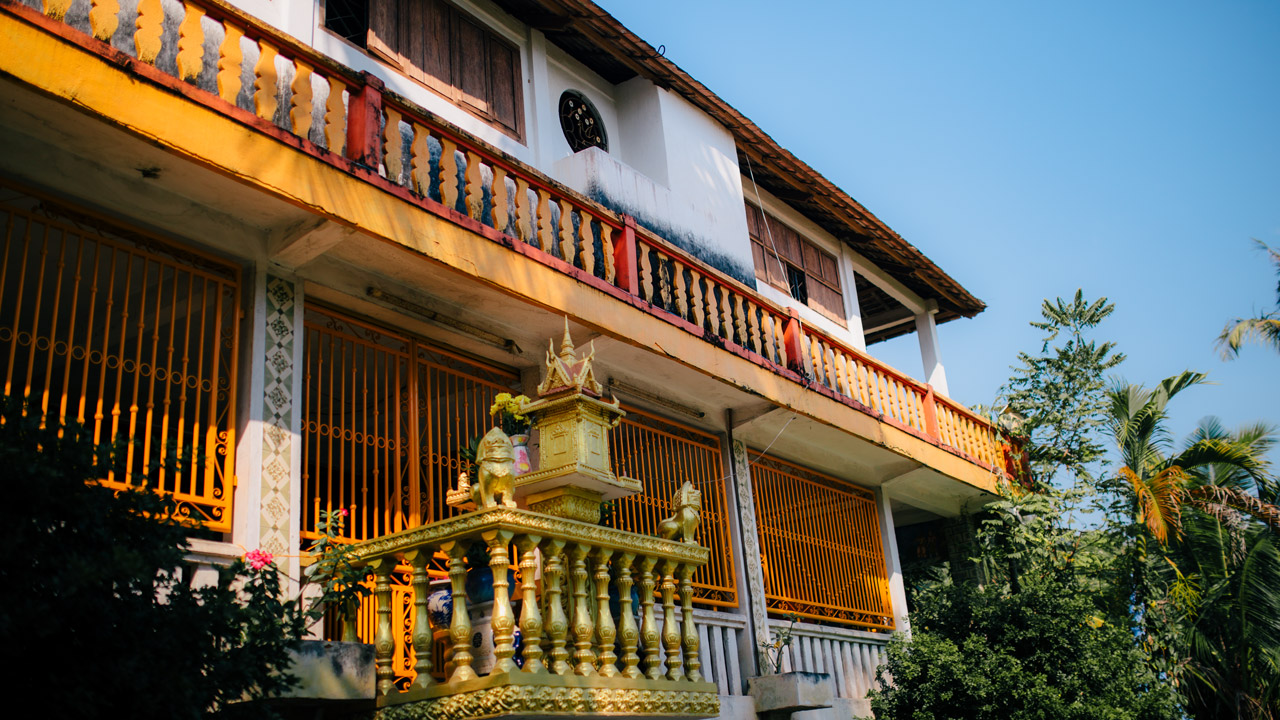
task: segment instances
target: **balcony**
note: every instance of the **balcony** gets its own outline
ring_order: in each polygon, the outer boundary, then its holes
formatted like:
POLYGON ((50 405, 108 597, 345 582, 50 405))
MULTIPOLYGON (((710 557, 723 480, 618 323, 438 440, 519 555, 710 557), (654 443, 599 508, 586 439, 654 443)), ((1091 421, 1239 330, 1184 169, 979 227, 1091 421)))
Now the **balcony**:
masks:
MULTIPOLYGON (((508 252, 494 261, 551 270, 708 345, 699 355, 728 353, 756 370, 720 376, 747 396, 763 393, 771 405, 801 406, 817 395, 874 420, 903 440, 873 439, 875 443, 903 450, 908 439, 940 450, 963 464, 934 455, 925 465, 987 491, 1012 461, 1006 445, 988 422, 922 384, 802 322, 798 316, 651 233, 481 142, 384 88, 375 77, 348 69, 228 4, 214 0, 183 0, 180 18, 169 18, 156 0, 97 6, 88 14, 68 0, 46 0, 39 10, 20 4, 4 3, 7 66, 19 80, 125 127, 132 111, 107 89, 56 81, 57 69, 96 57, 103 73, 158 90, 166 99, 223 119, 256 138, 267 138, 293 155, 268 162, 234 148, 208 148, 198 136, 201 126, 183 127, 184 118, 174 118, 167 137, 148 139, 205 165, 216 164, 203 154, 235 158, 220 171, 268 190, 279 189, 304 157, 420 213, 385 218, 378 234, 430 255, 417 224, 432 216, 508 252), (59 46, 57 57, 38 49, 59 46)), ((297 268, 328 253, 346 258, 380 255, 352 244, 344 256, 341 245, 351 234, 348 223, 374 234, 358 218, 380 215, 335 183, 309 186, 290 196, 291 226, 274 232, 267 248, 270 262, 297 268), (297 219, 297 205, 319 211, 328 221, 297 219)), ((763 442, 782 423, 762 410, 742 419, 763 442)), ((849 426, 826 409, 813 428, 849 426)), ((448 259, 456 269, 479 264, 458 249, 448 259)), ((584 321, 618 337, 626 333, 597 319, 584 321)), ((695 369, 725 364, 686 357, 682 362, 695 369)), ((249 214, 265 201, 255 198, 244 211, 249 214)), ((242 131, 230 135, 249 143, 242 131)))

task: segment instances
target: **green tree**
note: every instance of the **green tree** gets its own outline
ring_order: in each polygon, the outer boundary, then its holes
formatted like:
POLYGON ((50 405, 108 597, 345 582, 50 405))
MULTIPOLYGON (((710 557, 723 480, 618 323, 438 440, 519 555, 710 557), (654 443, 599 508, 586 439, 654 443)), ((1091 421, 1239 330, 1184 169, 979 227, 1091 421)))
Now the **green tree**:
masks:
POLYGON ((1114 590, 1118 598, 1129 603, 1140 635, 1155 667, 1173 681, 1183 698, 1184 709, 1194 717, 1276 718, 1280 669, 1280 561, 1275 544, 1280 537, 1280 508, 1275 507, 1276 485, 1265 456, 1274 443, 1274 430, 1261 424, 1228 433, 1217 420, 1208 419, 1177 449, 1166 429, 1168 402, 1181 392, 1204 381, 1203 374, 1184 372, 1149 388, 1118 383, 1109 393, 1108 432, 1116 442, 1122 464, 1112 486, 1111 524, 1124 549, 1114 590))
MULTIPOLYGON (((1218 339, 1218 345, 1225 358, 1233 358, 1238 354, 1241 346, 1247 342, 1256 342, 1271 346, 1273 350, 1280 352, 1280 282, 1277 282, 1277 295, 1275 308, 1252 318, 1238 318, 1227 324, 1218 339)), ((1276 267, 1278 276, 1280 276, 1280 252, 1259 241, 1254 241, 1268 254, 1271 261, 1276 267)))
POLYGON ((92 481, 115 469, 115 448, 93 445, 92 433, 77 424, 47 423, 12 400, 0 405, 0 466, 6 469, 9 517, 0 527, 0 543, 8 555, 0 567, 0 640, 9 687, 29 689, 38 715, 50 717, 117 718, 191 718, 270 714, 260 704, 239 702, 273 695, 290 686, 294 679, 278 670, 288 667, 288 652, 304 628, 298 602, 280 602, 280 575, 269 562, 256 571, 239 561, 222 571, 215 586, 193 589, 184 573, 188 534, 194 531, 175 518, 173 502, 147 489, 116 492, 92 481))
POLYGON ((946 575, 922 588, 912 609, 913 638, 894 637, 887 648, 888 661, 878 672, 878 688, 870 694, 876 718, 971 718, 975 720, 1037 718, 1171 718, 1174 698, 1143 660, 1126 622, 1112 622, 1099 605, 1087 558, 1095 555, 1089 547, 1099 537, 1083 538, 1064 524, 1059 508, 1061 500, 1031 493, 998 501, 983 524, 980 541, 983 559, 989 566, 989 582, 982 585, 952 582, 946 575))
POLYGON ((1112 342, 1099 342, 1089 337, 1092 331, 1114 311, 1115 306, 1104 297, 1088 302, 1078 289, 1072 300, 1043 301, 1041 308, 1042 321, 1030 324, 1045 333, 1039 354, 1020 353, 1011 378, 1002 391, 1005 408, 1001 423, 1009 430, 1027 437, 1033 477, 1048 482, 1061 468, 1085 480, 1090 477, 1090 465, 1101 459, 1106 451, 1097 432, 1104 420, 1106 373, 1119 365, 1125 357, 1112 342))

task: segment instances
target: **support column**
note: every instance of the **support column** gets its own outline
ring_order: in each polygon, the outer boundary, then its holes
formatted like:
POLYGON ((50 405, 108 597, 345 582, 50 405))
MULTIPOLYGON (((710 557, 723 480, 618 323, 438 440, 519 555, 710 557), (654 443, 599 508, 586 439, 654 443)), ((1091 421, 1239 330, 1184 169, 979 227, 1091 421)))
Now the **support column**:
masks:
POLYGON ((725 464, 729 471, 726 480, 729 486, 726 511, 731 519, 731 534, 736 576, 740 597, 739 605, 748 616, 747 632, 743 634, 739 650, 742 658, 742 678, 758 674, 758 654, 759 642, 770 639, 759 538, 747 450, 744 443, 732 439, 732 412, 726 411, 725 464))
POLYGON ((299 577, 297 550, 300 544, 301 502, 301 444, 298 439, 301 432, 301 348, 302 300, 298 284, 290 278, 266 274, 264 286, 264 337, 263 352, 256 361, 262 365, 262 392, 259 396, 262 410, 262 450, 260 472, 260 495, 255 514, 258 526, 258 547, 282 559, 277 563, 292 577, 299 577))
POLYGON ((950 396, 946 378, 945 369, 942 363, 936 325, 934 317, 936 309, 915 315, 915 320, 925 379, 935 390, 945 396, 950 396))
POLYGON ((895 529, 888 492, 882 487, 876 489, 874 493, 888 579, 890 599, 896 630, 910 636, 910 627, 907 609, 907 604, 900 559, 896 539, 895 529))

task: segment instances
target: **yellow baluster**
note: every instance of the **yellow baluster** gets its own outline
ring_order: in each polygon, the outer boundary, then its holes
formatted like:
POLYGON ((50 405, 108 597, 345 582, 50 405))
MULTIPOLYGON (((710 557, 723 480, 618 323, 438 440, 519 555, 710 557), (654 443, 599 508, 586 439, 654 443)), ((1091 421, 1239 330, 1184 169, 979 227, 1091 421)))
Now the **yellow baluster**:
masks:
POLYGON ((482 536, 489 550, 490 564, 494 596, 491 623, 493 636, 495 665, 492 672, 499 673, 510 673, 518 668, 513 660, 515 620, 509 597, 509 583, 507 577, 510 564, 508 549, 514 533, 504 530, 485 531, 482 536))
POLYGON ((402 141, 400 130, 401 113, 390 107, 385 107, 386 119, 383 131, 383 151, 386 176, 392 183, 400 184, 404 169, 402 141))
POLYGON ((430 592, 430 579, 427 567, 434 553, 425 548, 406 552, 406 559, 412 567, 412 584, 414 596, 414 610, 412 628, 412 641, 415 659, 414 670, 417 674, 412 687, 425 688, 436 683, 431 674, 433 667, 432 657, 433 651, 433 636, 428 609, 428 596, 430 592))
POLYGON ((682 639, 685 668, 685 674, 689 681, 700 682, 703 678, 700 670, 699 639, 693 618, 693 610, 692 601, 694 589, 692 583, 692 576, 695 569, 692 565, 686 564, 681 566, 679 576, 681 580, 679 593, 681 598, 683 635, 682 639))
POLYGON ((324 120, 326 146, 329 151, 340 154, 344 152, 345 138, 345 129, 343 96, 346 85, 334 77, 328 78, 329 89, 324 120))
POLYGON ((442 149, 440 159, 440 191, 443 203, 449 209, 456 210, 457 202, 459 196, 458 179, 458 168, 455 152, 457 148, 455 143, 446 137, 440 139, 442 149))
POLYGON ((540 188, 536 190, 538 201, 536 210, 537 220, 538 246, 544 251, 550 254, 554 252, 555 233, 549 204, 550 200, 549 194, 544 190, 540 188))
POLYGON ((486 219, 483 215, 484 206, 483 201, 483 183, 481 163, 480 157, 469 151, 464 151, 463 155, 466 166, 464 174, 466 183, 465 188, 466 205, 469 217, 486 224, 486 219))
POLYGON ((531 205, 529 199, 529 186, 527 181, 517 176, 516 181, 516 195, 515 199, 516 221, 515 228, 517 238, 527 243, 533 239, 534 233, 534 222, 531 216, 531 205))
POLYGON ((273 121, 278 107, 277 92, 278 74, 275 63, 278 52, 272 45, 264 40, 259 40, 260 53, 259 58, 254 68, 255 79, 253 100, 257 116, 268 121, 273 121))
POLYGON ((414 192, 424 196, 428 194, 431 180, 430 176, 431 168, 429 142, 430 135, 427 128, 417 123, 411 123, 413 138, 410 149, 411 155, 411 176, 410 187, 414 192))
POLYGON ((163 30, 164 16, 163 8, 160 0, 139 0, 137 8, 136 31, 134 37, 135 50, 139 61, 153 65, 161 50, 162 45, 161 38, 163 30))
POLYGON ((522 597, 520 625, 523 646, 522 651, 524 662, 523 671, 529 673, 545 673, 547 669, 542 660, 543 654, 541 643, 543 628, 543 621, 536 595, 537 583, 535 577, 538 567, 538 559, 537 548, 542 539, 537 536, 523 535, 516 540, 517 547, 520 552, 520 572, 522 597))
POLYGON ((595 663, 596 657, 592 648, 595 625, 591 617, 587 603, 587 594, 588 572, 586 568, 586 559, 591 552, 590 546, 578 542, 572 548, 570 555, 572 563, 573 617, 575 674, 581 676, 596 675, 595 663))
POLYGON ((295 61, 295 75, 290 87, 292 95, 291 100, 290 121, 294 135, 304 138, 308 138, 311 130, 313 105, 313 93, 311 81, 312 73, 311 68, 300 61, 295 61))
POLYGON ((705 327, 705 315, 703 301, 702 275, 695 270, 690 269, 690 290, 693 320, 692 318, 693 323, 699 328, 705 327))
POLYGON ((640 634, 644 655, 645 675, 651 679, 661 678, 661 667, 659 645, 660 639, 654 611, 654 591, 656 586, 654 569, 658 559, 646 556, 641 562, 640 598, 642 611, 640 634))
POLYGON ((204 10, 197 5, 184 3, 185 16, 179 28, 178 53, 176 59, 178 77, 183 80, 191 81, 197 79, 203 68, 203 51, 204 36, 202 20, 205 16, 204 10))
POLYGON ((613 551, 607 548, 600 548, 595 555, 595 573, 597 608, 597 621, 596 634, 598 641, 599 672, 602 676, 613 677, 618 675, 616 664, 617 658, 614 652, 614 646, 617 633, 609 605, 609 583, 610 579, 609 560, 613 551))
POLYGON ((688 309, 687 286, 683 269, 678 263, 674 267, 675 299, 677 314, 684 319, 688 319, 688 309))
POLYGON ((594 275, 595 265, 594 239, 591 227, 591 217, 585 212, 579 209, 578 216, 579 220, 578 229, 579 248, 582 267, 585 271, 594 275))
POLYGON ((560 252, 562 259, 570 265, 574 265, 577 254, 577 248, 573 229, 572 208, 567 201, 559 201, 560 211, 560 252))
POLYGON ((706 315, 710 326, 710 330, 713 334, 720 335, 719 324, 720 314, 718 308, 717 286, 708 278, 706 285, 706 315))
POLYGON ((241 64, 243 60, 243 53, 240 42, 244 33, 236 26, 224 23, 225 33, 224 39, 220 47, 218 66, 217 84, 219 96, 225 101, 235 105, 242 86, 241 77, 241 64))
POLYGON ((448 677, 449 682, 460 682, 476 678, 475 673, 471 666, 472 656, 469 650, 471 641, 472 629, 467 607, 465 557, 469 548, 467 542, 457 541, 443 543, 442 548, 448 555, 449 577, 451 582, 452 616, 450 631, 452 650, 449 660, 452 666, 452 674, 448 677))
POLYGON ((605 222, 601 222, 600 224, 604 270, 604 279, 611 284, 615 284, 616 274, 615 260, 612 237, 613 228, 605 222))
POLYGON ((374 596, 376 603, 376 616, 375 659, 378 695, 388 695, 394 687, 394 671, 393 666, 394 642, 391 625, 391 590, 390 577, 395 567, 394 561, 389 559, 381 559, 372 564, 375 580, 374 596))
POLYGON ((62 21, 71 5, 71 0, 44 0, 43 5, 43 11, 45 15, 55 20, 62 21))
POLYGON ((505 170, 494 164, 491 195, 494 225, 495 229, 505 234, 510 220, 508 206, 510 197, 506 182, 507 174, 505 170))
POLYGON ((636 555, 629 553, 625 553, 620 556, 615 564, 617 578, 615 586, 619 597, 621 627, 619 631, 619 637, 623 654, 621 659, 623 666, 621 673, 626 678, 638 678, 643 676, 637 666, 640 659, 636 652, 639 640, 639 632, 633 615, 632 602, 632 564, 636 555))
POLYGON ((94 37, 105 42, 109 42, 119 26, 119 3, 115 0, 93 0, 89 16, 91 31, 94 37))
POLYGON ((544 542, 541 549, 545 564, 543 573, 544 589, 548 611, 547 630, 552 645, 548 655, 551 672, 557 675, 571 674, 572 669, 567 660, 569 654, 566 648, 568 625, 562 602, 562 580, 564 576, 564 568, 562 558, 565 541, 552 539, 544 542))
POLYGON ((663 563, 662 576, 663 626, 662 637, 666 653, 666 678, 675 681, 682 680, 684 675, 680 660, 681 634, 676 617, 674 595, 676 587, 675 575, 676 561, 666 559, 663 563))
POLYGON ((640 248, 639 279, 643 298, 651 303, 654 301, 653 293, 653 270, 651 264, 649 247, 641 245, 640 248))

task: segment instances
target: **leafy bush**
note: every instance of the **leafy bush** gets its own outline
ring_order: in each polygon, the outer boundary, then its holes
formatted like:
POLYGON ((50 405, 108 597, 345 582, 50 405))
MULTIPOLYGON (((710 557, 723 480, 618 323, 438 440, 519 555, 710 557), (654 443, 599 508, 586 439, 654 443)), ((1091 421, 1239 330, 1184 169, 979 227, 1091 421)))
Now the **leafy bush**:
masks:
POLYGON ((1135 720, 1170 716, 1171 697, 1167 692, 1151 691, 1157 680, 1147 670, 1128 630, 1100 620, 1086 596, 1067 582, 1052 578, 1025 582, 1017 594, 1001 588, 939 582, 924 590, 913 616, 914 638, 909 642, 897 637, 888 647, 888 662, 878 670, 879 689, 871 691, 872 706, 877 718, 960 718, 1013 720, 1050 718, 1135 720))
POLYGON ((0 544, 8 555, 0 570, 0 647, 7 660, 7 685, 31 691, 38 715, 50 717, 187 718, 265 715, 270 711, 258 703, 238 703, 274 694, 291 686, 295 679, 278 670, 288 666, 290 649, 302 635, 303 623, 298 602, 280 602, 280 576, 272 563, 253 571, 240 560, 220 571, 217 585, 193 590, 183 579, 188 534, 193 531, 175 517, 173 502, 147 489, 117 492, 92 482, 115 469, 116 448, 94 445, 92 434, 77 424, 42 423, 37 412, 24 413, 20 403, 8 399, 0 409, 0 467, 5 468, 9 516, 0 526, 0 544))

